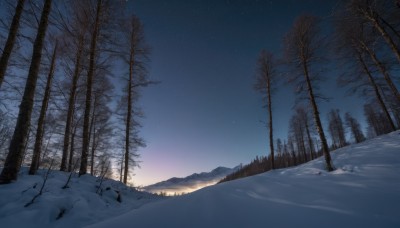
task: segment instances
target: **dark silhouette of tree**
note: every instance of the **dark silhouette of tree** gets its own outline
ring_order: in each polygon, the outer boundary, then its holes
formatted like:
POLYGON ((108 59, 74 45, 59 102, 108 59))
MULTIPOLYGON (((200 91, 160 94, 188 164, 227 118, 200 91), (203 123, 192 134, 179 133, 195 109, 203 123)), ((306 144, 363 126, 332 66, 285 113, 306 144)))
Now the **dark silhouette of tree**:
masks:
MULTIPOLYGON (((377 63, 371 59, 375 54, 369 46, 376 43, 376 37, 368 35, 365 31, 364 24, 352 15, 349 15, 345 13, 340 13, 335 17, 337 18, 335 26, 336 34, 336 40, 338 53, 345 59, 346 63, 350 67, 350 71, 340 76, 339 80, 339 84, 344 85, 352 85, 351 93, 366 88, 371 88, 384 114, 392 129, 395 130, 395 126, 392 120, 379 88, 378 83, 374 76, 370 66, 373 66, 377 63)), ((368 97, 367 91, 363 90, 363 96, 368 97)))
POLYGON ((310 157, 310 158, 312 161, 315 157, 314 145, 313 140, 311 136, 311 131, 310 126, 312 121, 311 118, 305 108, 300 106, 301 107, 296 108, 296 112, 298 120, 300 123, 298 124, 302 124, 306 134, 307 138, 308 145, 310 157))
POLYGON ((365 137, 361 129, 359 122, 354 118, 353 118, 349 112, 348 111, 345 115, 345 121, 346 125, 350 130, 353 137, 356 143, 361 143, 359 142, 365 141, 365 137))
MULTIPOLYGON (((6 146, 8 146, 11 138, 10 135, 12 134, 11 130, 10 119, 7 114, 0 110, 0 151, 6 151, 6 146)), ((5 162, 6 154, 2 152, 1 152, 0 155, 0 164, 3 164, 4 160, 5 162)))
POLYGON ((111 142, 114 135, 113 130, 111 123, 111 117, 112 113, 108 105, 111 100, 111 98, 113 87, 111 83, 106 76, 106 72, 97 72, 94 81, 93 96, 94 98, 91 118, 90 131, 91 138, 90 159, 90 174, 95 176, 96 166, 96 159, 102 150, 105 155, 110 148, 109 142, 111 142))
POLYGON ((338 148, 346 146, 347 144, 345 137, 345 131, 343 126, 343 122, 338 109, 332 109, 328 114, 329 128, 329 132, 331 135, 332 140, 335 148, 338 148))
POLYGON ((392 131, 391 125, 383 112, 375 108, 376 104, 372 102, 365 105, 364 106, 364 112, 367 122, 371 128, 372 129, 374 130, 375 135, 380 135, 388 133, 392 131))
POLYGON ((297 152, 299 154, 299 162, 304 162, 308 161, 306 150, 305 141, 304 137, 305 131, 304 123, 297 113, 291 117, 289 125, 291 134, 296 144, 297 152), (302 156, 301 158, 300 156, 301 154, 302 156))
POLYGON ((18 2, 16 6, 15 11, 9 31, 6 43, 5 44, 0 60, 0 86, 1 88, 7 68, 9 59, 11 55, 15 42, 20 24, 20 19, 22 14, 25 1, 26 0, 18 0, 18 2))
POLYGON ((392 14, 391 11, 394 11, 395 15, 399 18, 400 14, 395 12, 399 10, 393 10, 394 6, 393 1, 383 0, 353 0, 348 2, 347 6, 347 10, 353 15, 360 18, 365 22, 369 23, 376 31, 378 31, 388 45, 391 50, 395 55, 400 64, 400 49, 398 45, 398 41, 400 40, 400 34, 398 30, 396 30, 395 25, 390 22, 386 17, 392 14))
POLYGON ((149 46, 146 44, 144 34, 144 29, 142 24, 138 17, 132 15, 127 22, 128 23, 123 24, 124 29, 123 33, 122 48, 126 51, 122 51, 122 57, 123 61, 128 67, 128 75, 125 94, 122 98, 120 104, 125 126, 124 139, 124 153, 121 165, 121 180, 126 184, 128 180, 129 172, 129 167, 137 165, 136 161, 137 153, 136 155, 137 148, 145 146, 144 140, 139 135, 139 129, 140 125, 136 119, 142 115, 136 104, 134 103, 138 101, 140 93, 139 89, 154 83, 148 79, 148 76, 146 64, 149 60, 149 46))
POLYGON ((48 19, 51 9, 52 0, 46 0, 44 4, 36 37, 33 48, 32 57, 23 97, 21 102, 16 126, 14 132, 10 145, 9 150, 4 167, 0 176, 0 184, 5 184, 17 179, 17 176, 23 156, 24 148, 29 130, 36 86, 39 70, 42 54, 42 50, 45 36, 48 25, 48 19))
POLYGON ((255 89, 261 92, 264 97, 266 101, 266 107, 268 107, 268 117, 269 139, 271 159, 271 166, 273 170, 275 166, 274 163, 274 151, 273 128, 272 105, 272 86, 275 80, 276 80, 275 65, 274 59, 272 54, 264 50, 262 50, 258 59, 257 66, 257 70, 258 72, 256 80, 255 89))
POLYGON ((51 59, 51 63, 49 71, 47 78, 46 86, 41 108, 39 117, 36 131, 36 135, 34 147, 33 154, 30 167, 29 172, 30 175, 34 175, 36 172, 39 166, 41 150, 42 150, 42 145, 44 130, 44 124, 49 101, 53 77, 54 76, 56 57, 58 45, 58 41, 55 41, 55 44, 53 52, 51 59))
MULTIPOLYGON (((321 146, 325 157, 326 167, 328 171, 334 170, 332 163, 330 154, 324 131, 322 125, 314 91, 318 78, 317 74, 311 76, 313 65, 318 59, 317 53, 321 48, 321 39, 318 30, 317 20, 314 16, 303 15, 296 19, 292 28, 286 35, 284 40, 285 42, 285 61, 291 66, 295 67, 301 73, 304 78, 302 81, 301 86, 307 89, 310 106, 312 108, 315 125, 321 142, 321 146)), ((292 80, 293 83, 296 80, 292 80)))
MULTIPOLYGON (((62 156, 60 168, 61 171, 67 171, 68 150, 73 151, 70 147, 70 141, 74 141, 71 134, 74 130, 76 133, 76 126, 73 131, 72 123, 75 109, 75 105, 77 93, 78 85, 78 81, 81 75, 82 70, 83 66, 84 50, 86 42, 86 37, 88 26, 89 19, 84 7, 82 1, 71 1, 72 7, 72 13, 73 17, 70 24, 63 24, 63 30, 65 34, 69 39, 66 41, 74 52, 73 63, 73 68, 71 71, 72 81, 71 85, 69 89, 68 100, 68 108, 66 118, 66 122, 64 134, 62 156)), ((70 172, 71 163, 68 163, 68 169, 70 172)), ((71 155, 68 157, 72 157, 71 155)))
POLYGON ((95 68, 95 58, 97 47, 98 35, 100 28, 100 20, 102 8, 103 4, 102 5, 102 0, 97 0, 97 4, 95 14, 95 21, 93 26, 93 30, 90 43, 89 58, 89 66, 86 81, 86 89, 85 108, 83 122, 82 148, 81 159, 81 163, 79 172, 79 176, 87 173, 88 157, 90 138, 89 132, 90 118, 92 99, 92 92, 93 80, 95 68))

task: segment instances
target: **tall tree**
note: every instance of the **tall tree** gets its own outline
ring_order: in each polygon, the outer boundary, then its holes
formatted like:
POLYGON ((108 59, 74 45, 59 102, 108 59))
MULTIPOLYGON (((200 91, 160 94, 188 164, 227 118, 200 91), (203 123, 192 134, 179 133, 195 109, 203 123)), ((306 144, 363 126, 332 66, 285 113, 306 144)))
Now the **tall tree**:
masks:
POLYGON ((42 144, 44 131, 44 123, 46 118, 46 114, 48 106, 50 95, 52 82, 54 74, 55 68, 56 57, 58 45, 58 41, 55 41, 55 45, 51 59, 51 62, 49 72, 47 78, 46 86, 41 108, 39 117, 36 131, 36 135, 33 153, 29 173, 30 175, 34 175, 36 172, 39 166, 40 156, 42 148, 42 144))
POLYGON ((88 158, 89 144, 90 137, 89 132, 90 118, 92 99, 92 91, 95 62, 95 58, 97 46, 98 35, 100 28, 100 20, 102 8, 103 4, 102 5, 102 0, 97 0, 97 3, 95 15, 95 19, 92 36, 91 36, 89 64, 88 72, 86 80, 86 90, 85 107, 83 123, 82 149, 81 158, 81 162, 80 166, 79 175, 82 175, 87 173, 88 158))
POLYGON ((0 176, 0 184, 10 183, 12 180, 16 180, 22 159, 24 149, 24 145, 27 139, 28 132, 29 130, 33 105, 36 86, 39 70, 42 54, 42 50, 48 24, 48 19, 51 9, 52 0, 45 0, 41 16, 36 38, 34 43, 31 62, 23 96, 20 106, 17 122, 10 145, 9 150, 4 167, 0 176))
POLYGON ((285 35, 285 49, 286 61, 292 66, 296 67, 301 72, 304 78, 303 83, 303 87, 307 88, 310 105, 313 111, 314 122, 321 142, 321 146, 325 157, 326 167, 328 171, 334 171, 326 138, 320 118, 320 115, 314 91, 317 81, 317 75, 311 75, 310 69, 317 59, 317 52, 321 47, 321 39, 318 32, 317 19, 312 16, 304 15, 297 18, 291 30, 285 35))
POLYGON ((125 128, 124 141, 124 150, 123 166, 124 170, 123 175, 123 182, 126 184, 128 180, 129 169, 132 158, 135 157, 133 153, 137 148, 145 145, 142 139, 138 135, 138 127, 140 126, 134 117, 140 113, 136 111, 134 102, 138 100, 139 96, 138 88, 147 86, 152 83, 147 76, 146 64, 149 60, 149 48, 145 41, 144 34, 144 28, 139 18, 133 15, 125 26, 125 29, 123 33, 123 47, 126 51, 123 54, 122 58, 124 62, 128 67, 128 73, 126 93, 123 97, 122 102, 126 108, 124 111, 125 128))
POLYGON ((271 165, 272 169, 275 169, 274 158, 274 151, 273 128, 272 105, 272 85, 276 77, 275 68, 275 64, 274 59, 272 54, 267 52, 266 50, 262 50, 258 59, 257 66, 257 70, 258 72, 256 80, 255 89, 261 92, 264 97, 264 100, 266 100, 266 105, 268 109, 268 120, 269 136, 269 140, 271 159, 271 165))
POLYGON ((67 25, 63 26, 64 30, 66 36, 70 37, 71 46, 74 51, 73 70, 71 70, 72 77, 72 81, 71 85, 69 89, 68 100, 68 107, 66 119, 66 123, 64 133, 62 156, 60 168, 61 171, 66 171, 67 169, 68 151, 70 146, 72 128, 72 125, 75 108, 75 103, 77 94, 78 86, 78 81, 80 77, 82 70, 83 66, 84 51, 86 39, 85 38, 87 32, 88 22, 88 16, 85 10, 86 10, 81 1, 74 1, 72 6, 72 10, 73 18, 71 25, 67 25))
POLYGON ((0 88, 1 86, 7 69, 8 63, 17 35, 20 23, 20 19, 22 14, 25 1, 26 0, 18 0, 17 7, 16 5, 15 11, 9 31, 7 40, 4 47, 0 60, 0 88))
POLYGON ((106 76, 105 73, 97 72, 94 82, 93 94, 94 98, 92 112, 90 128, 91 136, 91 140, 90 167, 90 174, 95 176, 96 161, 95 161, 99 154, 100 150, 103 150, 103 154, 109 147, 107 142, 112 141, 113 134, 113 130, 110 121, 112 112, 108 105, 111 100, 112 93, 113 87, 112 85, 106 76))
POLYGON ((339 54, 345 59, 346 63, 350 68, 349 72, 341 75, 339 78, 339 84, 346 85, 353 85, 351 92, 355 92, 361 89, 365 97, 370 97, 370 94, 365 95, 367 91, 363 88, 370 88, 372 89, 377 101, 392 129, 395 130, 395 126, 393 122, 378 85, 378 83, 374 76, 370 66, 377 62, 371 59, 375 54, 369 46, 372 44, 377 43, 375 37, 367 35, 364 31, 364 24, 352 15, 349 15, 344 12, 336 16, 337 19, 335 24, 337 49, 339 54))

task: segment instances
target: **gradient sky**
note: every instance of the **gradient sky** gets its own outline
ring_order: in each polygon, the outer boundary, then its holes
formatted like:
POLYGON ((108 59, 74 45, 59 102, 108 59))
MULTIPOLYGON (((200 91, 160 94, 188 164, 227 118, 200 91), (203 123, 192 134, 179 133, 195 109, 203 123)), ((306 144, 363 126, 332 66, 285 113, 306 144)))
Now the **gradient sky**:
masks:
MULTIPOLYGON (((144 89, 141 101, 146 118, 142 120, 143 127, 142 134, 147 142, 147 148, 140 149, 141 159, 141 169, 135 169, 134 185, 146 185, 173 177, 183 177, 196 172, 209 171, 219 166, 233 167, 241 163, 247 164, 258 155, 265 155, 269 154, 267 129, 262 121, 266 120, 267 114, 260 95, 253 89, 256 61, 262 47, 280 56, 283 36, 290 28, 295 18, 302 13, 310 13, 324 18, 330 14, 337 1, 323 0, 281 0, 277 1, 237 0, 133 0, 129 0, 129 8, 138 15, 144 24, 147 41, 152 47, 150 70, 150 77, 163 83, 144 89)), ((325 73, 328 79, 323 86, 323 94, 333 98, 329 103, 321 103, 321 116, 324 121, 330 108, 339 108, 342 114, 349 110, 354 116, 362 118, 362 103, 357 98, 346 95, 344 89, 336 88, 336 73, 331 69, 325 73)), ((275 138, 287 138, 288 122, 293 112, 294 99, 293 88, 287 85, 279 88, 273 99, 275 138)))

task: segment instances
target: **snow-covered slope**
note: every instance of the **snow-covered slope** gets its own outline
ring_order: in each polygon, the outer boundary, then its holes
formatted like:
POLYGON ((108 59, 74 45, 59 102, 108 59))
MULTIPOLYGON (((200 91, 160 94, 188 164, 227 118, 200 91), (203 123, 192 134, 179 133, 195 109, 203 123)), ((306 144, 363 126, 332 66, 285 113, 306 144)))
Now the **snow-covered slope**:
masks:
POLYGON ((97 228, 106 227, 201 227, 325 227, 361 227, 365 228, 372 227, 400 227, 400 135, 398 131, 388 135, 379 137, 362 143, 337 150, 332 153, 333 161, 337 169, 329 173, 325 171, 323 158, 292 168, 276 170, 255 176, 208 187, 187 195, 145 205, 141 208, 92 226, 97 228))
POLYGON ((98 178, 87 175, 82 176, 78 178, 77 175, 73 176, 69 184, 69 188, 62 189, 66 182, 69 174, 57 171, 51 171, 50 173, 42 195, 36 198, 35 202, 28 207, 24 207, 40 190, 46 170, 39 170, 39 175, 31 176, 27 175, 27 169, 23 169, 21 174, 17 182, 6 185, 0 185, 0 227, 8 228, 13 227, 25 227, 34 228, 55 227, 76 228, 101 221, 126 212, 130 210, 138 208, 144 204, 155 201, 162 198, 151 194, 137 191, 113 180, 104 180, 101 186, 102 191, 101 195, 96 193, 97 187, 100 183, 98 178), (122 202, 117 202, 118 192, 119 192, 122 202))
POLYGON ((215 184, 226 176, 239 169, 241 167, 239 166, 233 168, 219 167, 209 172, 195 173, 189 176, 182 178, 176 178, 178 177, 171 178, 165 181, 159 182, 155 184, 144 187, 143 190, 154 193, 166 193, 167 195, 171 195, 185 193, 189 193, 208 186, 215 184))

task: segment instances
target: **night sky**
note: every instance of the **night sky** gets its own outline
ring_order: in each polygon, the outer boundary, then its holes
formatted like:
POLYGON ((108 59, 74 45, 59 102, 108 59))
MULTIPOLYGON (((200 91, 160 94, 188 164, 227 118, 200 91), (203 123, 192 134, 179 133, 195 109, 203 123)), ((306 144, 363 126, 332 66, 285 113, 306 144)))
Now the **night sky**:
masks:
MULTIPOLYGON (((256 63, 260 51, 263 47, 278 56, 282 53, 282 40, 285 33, 290 29, 294 19, 301 14, 310 13, 327 19, 338 1, 322 0, 261 1, 253 0, 159 0, 129 0, 129 9, 139 16, 144 24, 147 41, 152 47, 150 70, 150 78, 163 83, 144 89, 141 104, 146 116, 142 121, 143 126, 142 133, 147 142, 147 147, 138 151, 141 155, 141 169, 135 169, 134 185, 146 185, 175 176, 182 177, 196 172, 209 171, 219 166, 233 167, 241 163, 246 164, 257 156, 269 154, 267 129, 265 123, 268 114, 263 107, 262 96, 252 89, 255 81, 256 63)), ((327 110, 338 107, 343 115, 348 110, 363 123, 362 102, 355 96, 349 97, 344 89, 336 88, 336 77, 339 73, 332 67, 324 73, 328 80, 322 86, 324 95, 332 98, 330 102, 321 103, 321 118, 325 121, 327 110)), ((293 87, 283 84, 277 90, 273 98, 275 138, 287 139, 288 122, 293 112, 294 98, 293 87)))

